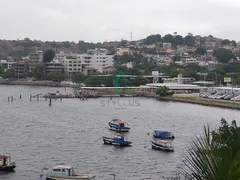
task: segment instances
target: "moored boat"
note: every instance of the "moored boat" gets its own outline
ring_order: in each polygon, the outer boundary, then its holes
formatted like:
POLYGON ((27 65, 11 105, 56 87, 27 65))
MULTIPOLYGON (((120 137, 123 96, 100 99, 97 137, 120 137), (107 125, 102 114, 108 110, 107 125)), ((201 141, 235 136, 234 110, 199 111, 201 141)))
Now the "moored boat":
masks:
POLYGON ((152 149, 165 151, 169 152, 173 152, 174 150, 173 145, 172 147, 171 142, 166 141, 162 140, 157 140, 159 141, 151 141, 152 149))
POLYGON ((174 139, 175 137, 173 133, 174 132, 164 131, 158 130, 154 130, 153 135, 155 138, 170 139, 174 139))
POLYGON ((59 165, 52 168, 53 169, 44 168, 43 167, 42 172, 40 176, 41 178, 45 178, 47 180, 95 180, 95 175, 93 174, 75 174, 73 167, 64 165, 59 165))
POLYGON ((0 171, 11 172, 13 172, 16 167, 16 163, 15 162, 11 162, 11 157, 9 156, 0 156, 0 171))
POLYGON ((123 121, 119 119, 114 119, 110 122, 109 123, 109 129, 112 130, 119 132, 128 132, 130 129, 131 128, 127 126, 125 121, 123 121))
POLYGON ((120 134, 118 133, 112 138, 108 137, 104 137, 103 135, 103 138, 104 144, 112 145, 123 146, 131 146, 132 142, 130 141, 125 141, 124 137, 120 134))

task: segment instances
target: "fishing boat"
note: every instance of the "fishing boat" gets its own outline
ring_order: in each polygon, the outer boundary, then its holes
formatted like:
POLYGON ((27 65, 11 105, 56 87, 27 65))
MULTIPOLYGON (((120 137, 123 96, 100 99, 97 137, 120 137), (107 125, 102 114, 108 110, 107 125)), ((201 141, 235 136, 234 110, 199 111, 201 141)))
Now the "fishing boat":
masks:
POLYGON ((152 149, 165 151, 169 152, 173 152, 174 150, 174 149, 171 144, 172 143, 167 141, 161 140, 157 140, 159 141, 151 141, 152 149))
POLYGON ((168 131, 166 131, 154 130, 153 135, 155 138, 170 139, 174 139, 175 137, 173 133, 168 131))
POLYGON ((104 137, 103 135, 103 140, 104 144, 112 145, 121 146, 131 146, 132 142, 130 141, 125 141, 124 137, 122 135, 118 133, 112 138, 108 137, 104 137))
POLYGON ((15 162, 11 162, 11 157, 9 156, 0 156, 0 171, 11 172, 13 172, 16 166, 16 163, 15 162))
POLYGON ((110 122, 109 123, 109 129, 112 130, 119 132, 128 132, 130 129, 130 127, 126 126, 126 122, 119 119, 114 119, 110 122))
POLYGON ((44 168, 43 167, 42 172, 40 176, 40 177, 45 179, 46 180, 95 180, 95 175, 93 174, 75 174, 73 167, 65 165, 59 165, 52 168, 53 169, 44 168))

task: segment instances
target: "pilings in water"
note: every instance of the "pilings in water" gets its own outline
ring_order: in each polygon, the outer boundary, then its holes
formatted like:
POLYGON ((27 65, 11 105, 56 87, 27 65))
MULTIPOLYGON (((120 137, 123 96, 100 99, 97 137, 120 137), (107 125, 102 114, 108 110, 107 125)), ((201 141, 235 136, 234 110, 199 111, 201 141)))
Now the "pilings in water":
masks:
POLYGON ((42 95, 42 94, 38 94, 34 95, 30 94, 30 100, 31 102, 34 97, 35 99, 36 97, 37 101, 39 101, 40 95, 42 95))
POLYGON ((49 101, 49 106, 51 106, 52 102, 52 98, 50 96, 49 101))
POLYGON ((88 100, 88 98, 95 98, 99 97, 99 95, 98 90, 85 89, 81 89, 77 95, 77 98, 78 96, 80 100, 88 100))
POLYGON ((13 96, 9 96, 11 97, 8 97, 8 102, 10 102, 10 100, 13 101, 13 96))
POLYGON ((20 99, 22 99, 21 93, 20 95, 20 99))

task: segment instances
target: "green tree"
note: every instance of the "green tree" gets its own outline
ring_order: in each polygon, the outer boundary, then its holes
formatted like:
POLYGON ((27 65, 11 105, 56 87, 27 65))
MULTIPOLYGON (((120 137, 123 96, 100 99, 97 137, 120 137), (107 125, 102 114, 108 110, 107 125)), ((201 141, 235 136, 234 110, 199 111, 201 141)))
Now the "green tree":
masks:
POLYGON ((190 47, 195 46, 195 38, 192 36, 187 36, 183 39, 185 40, 185 45, 190 46, 190 47))
POLYGON ((173 35, 169 34, 165 35, 163 38, 163 42, 170 43, 174 44, 175 40, 173 35))
POLYGON ((228 45, 232 42, 230 40, 226 39, 225 39, 221 41, 221 44, 224 45, 228 45))
POLYGON ((185 165, 181 171, 187 180, 193 179, 200 180, 236 180, 240 179, 240 172, 239 174, 240 166, 240 128, 238 128, 234 119, 230 126, 225 119, 221 119, 221 126, 216 130, 210 132, 209 126, 204 126, 204 136, 197 137, 193 140, 188 149, 183 161, 185 165))
POLYGON ((174 61, 172 62, 180 61, 181 59, 181 57, 179 56, 173 56, 172 60, 174 61))
POLYGON ((55 56, 55 52, 53 50, 49 49, 50 50, 46 50, 43 54, 43 61, 44 63, 51 62, 55 56))
POLYGON ((147 37, 144 43, 144 44, 149 45, 151 45, 158 42, 161 42, 162 38, 161 40, 161 35, 159 34, 155 34, 157 35, 151 35, 147 37))
POLYGON ((206 49, 201 47, 198 47, 196 50, 196 54, 203 55, 207 53, 206 49))
POLYGON ((60 74, 55 72, 51 72, 47 73, 45 78, 46 80, 50 80, 56 82, 60 82, 64 80, 65 78, 64 74, 60 74))
POLYGON ((147 79, 142 76, 139 76, 135 77, 132 83, 133 86, 138 86, 147 84, 147 79))
POLYGON ((240 76, 239 76, 234 80, 234 84, 239 85, 240 85, 240 76))
POLYGON ((173 92, 169 90, 170 89, 165 86, 158 88, 156 94, 163 97, 164 96, 174 95, 173 94, 173 92))
POLYGON ((236 41, 233 40, 231 43, 233 47, 237 47, 237 45, 236 41))
POLYGON ((235 59, 235 57, 234 53, 230 50, 222 48, 218 49, 213 51, 215 52, 213 54, 218 60, 219 61, 222 63, 228 63, 229 60, 234 59, 235 59))
POLYGON ((89 77, 87 76, 86 76, 80 73, 76 74, 72 76, 72 81, 75 83, 82 83, 89 77))
POLYGON ((183 37, 181 35, 177 35, 176 37, 175 35, 174 42, 174 47, 178 47, 176 46, 181 45, 183 44, 183 37))
POLYGON ((6 71, 2 71, 2 73, 0 68, 0 77, 4 78, 2 79, 8 79, 16 77, 15 76, 15 72, 11 69, 7 69, 6 71))

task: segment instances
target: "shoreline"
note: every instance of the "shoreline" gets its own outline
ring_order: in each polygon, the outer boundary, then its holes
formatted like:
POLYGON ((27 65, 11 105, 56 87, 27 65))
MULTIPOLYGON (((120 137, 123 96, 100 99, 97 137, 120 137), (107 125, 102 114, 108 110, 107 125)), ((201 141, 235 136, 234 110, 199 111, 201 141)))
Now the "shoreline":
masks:
POLYGON ((161 101, 166 101, 179 102, 192 104, 196 104, 206 106, 215 107, 231 109, 240 110, 240 102, 225 100, 206 99, 205 98, 197 97, 159 97, 158 100, 161 101))
MULTIPOLYGON (((240 110, 240 102, 227 100, 220 100, 212 99, 202 98, 198 96, 185 96, 159 97, 158 95, 150 93, 140 92, 124 92, 120 93, 124 96, 120 96, 120 95, 113 92, 103 92, 105 91, 99 93, 102 94, 98 97, 101 98, 128 97, 138 97, 149 98, 153 98, 160 101, 183 102, 182 103, 196 104, 206 106, 224 108, 231 109, 240 110)), ((34 81, 30 82, 26 81, 9 81, 8 83, 4 83, 0 84, 1 85, 12 85, 35 86, 39 86, 60 87, 66 87, 75 88, 78 86, 74 85, 64 85, 50 81, 34 81)))

